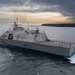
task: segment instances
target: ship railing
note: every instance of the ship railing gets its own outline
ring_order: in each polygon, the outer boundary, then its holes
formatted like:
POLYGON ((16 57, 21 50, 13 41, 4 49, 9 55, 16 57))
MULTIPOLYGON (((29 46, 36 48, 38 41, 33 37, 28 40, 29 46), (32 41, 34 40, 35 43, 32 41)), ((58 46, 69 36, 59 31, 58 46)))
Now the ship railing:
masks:
POLYGON ((72 44, 70 45, 75 44, 75 42, 73 41, 67 41, 55 40, 51 39, 50 41, 58 42, 63 43, 72 44))
POLYGON ((61 41, 52 40, 48 41, 38 42, 38 44, 42 44, 45 45, 58 47, 67 48, 71 48, 71 45, 74 44, 75 44, 73 41, 73 43, 71 42, 61 41), (52 42, 57 42, 55 43, 54 43, 52 42), (58 43, 59 44, 55 44, 57 43, 58 43), (64 44, 65 44, 65 45, 64 46, 64 44))

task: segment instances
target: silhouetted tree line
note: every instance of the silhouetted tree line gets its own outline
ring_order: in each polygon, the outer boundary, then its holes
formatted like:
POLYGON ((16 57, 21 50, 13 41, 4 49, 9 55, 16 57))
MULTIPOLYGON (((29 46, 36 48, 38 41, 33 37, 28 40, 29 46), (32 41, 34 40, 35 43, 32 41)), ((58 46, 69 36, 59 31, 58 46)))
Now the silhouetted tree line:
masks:
POLYGON ((75 23, 66 23, 68 24, 65 23, 63 24, 42 24, 42 26, 48 26, 59 27, 75 27, 75 23))

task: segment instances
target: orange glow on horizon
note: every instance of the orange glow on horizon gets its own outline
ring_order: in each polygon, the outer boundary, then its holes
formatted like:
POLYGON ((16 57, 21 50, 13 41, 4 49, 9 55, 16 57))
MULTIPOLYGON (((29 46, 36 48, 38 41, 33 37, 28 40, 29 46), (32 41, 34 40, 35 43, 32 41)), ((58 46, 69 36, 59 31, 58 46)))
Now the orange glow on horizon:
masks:
POLYGON ((60 13, 44 12, 38 13, 32 13, 18 12, 13 12, 7 17, 10 19, 4 22, 0 22, 0 24, 4 24, 13 23, 11 22, 15 21, 16 17, 17 18, 19 19, 19 23, 26 23, 30 24, 30 23, 34 24, 38 24, 51 23, 71 23, 72 21, 67 19, 70 17, 66 17, 64 16, 60 13), (13 20, 10 20, 11 19, 13 20))

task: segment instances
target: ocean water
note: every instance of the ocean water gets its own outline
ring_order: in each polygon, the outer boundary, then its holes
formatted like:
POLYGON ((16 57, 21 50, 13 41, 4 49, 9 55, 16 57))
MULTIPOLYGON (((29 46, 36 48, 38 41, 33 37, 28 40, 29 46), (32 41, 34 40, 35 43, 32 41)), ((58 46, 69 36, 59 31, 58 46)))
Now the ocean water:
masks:
MULTIPOLYGON (((14 48, 7 48, 3 46, 4 47, 0 47, 0 75, 57 75, 55 74, 60 75, 75 75, 75 64, 74 66, 75 60, 75 55, 74 55, 71 57, 67 59, 66 58, 55 55, 45 53, 39 52, 37 52, 33 51, 20 48, 12 47, 14 48)), ((30 29, 34 29, 38 28, 42 31, 44 31, 47 35, 49 39, 54 40, 62 41, 71 42, 75 42, 75 28, 71 28, 65 27, 67 28, 61 27, 63 28, 59 27, 42 27, 38 26, 36 27, 27 27, 30 29)), ((7 26, 2 25, 4 26, 1 25, 0 28, 0 35, 11 27, 12 26, 7 25, 9 26, 5 25, 7 26)), ((26 26, 23 27, 27 28, 26 26)))

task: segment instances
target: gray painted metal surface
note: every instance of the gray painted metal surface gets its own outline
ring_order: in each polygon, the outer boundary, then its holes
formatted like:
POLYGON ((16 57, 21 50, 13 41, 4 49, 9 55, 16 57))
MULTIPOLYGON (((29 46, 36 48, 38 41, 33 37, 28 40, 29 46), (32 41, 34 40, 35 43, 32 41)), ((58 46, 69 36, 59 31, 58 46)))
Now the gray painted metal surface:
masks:
POLYGON ((69 43, 56 41, 52 41, 47 38, 46 33, 42 32, 40 32, 38 28, 36 30, 32 30, 21 28, 23 27, 18 27, 18 23, 17 25, 15 21, 14 23, 14 28, 11 30, 9 30, 4 33, 0 36, 0 44, 6 45, 10 45, 20 47, 34 50, 38 51, 42 51, 43 52, 55 54, 63 56, 68 56, 68 57, 74 54, 75 52, 75 44, 73 43, 69 43))
POLYGON ((31 49, 38 51, 42 51, 43 52, 55 54, 63 56, 67 57, 65 56, 69 57, 73 54, 75 53, 75 49, 65 48, 56 46, 52 46, 48 45, 35 43, 29 42, 19 41, 15 40, 1 39, 0 38, 0 43, 3 43, 5 45, 10 45, 24 48, 31 49))

